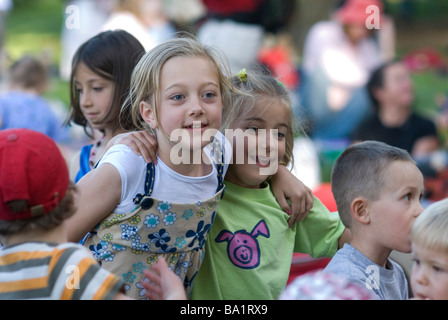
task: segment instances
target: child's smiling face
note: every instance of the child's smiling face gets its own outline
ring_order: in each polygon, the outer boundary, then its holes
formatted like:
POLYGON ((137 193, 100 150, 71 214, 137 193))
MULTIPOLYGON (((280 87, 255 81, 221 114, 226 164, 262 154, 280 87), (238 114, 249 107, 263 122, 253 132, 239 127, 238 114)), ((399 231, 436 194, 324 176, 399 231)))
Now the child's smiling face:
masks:
POLYGON ((239 117, 233 123, 231 128, 235 134, 237 129, 241 129, 243 134, 233 136, 233 164, 229 166, 226 176, 226 180, 241 186, 251 188, 258 188, 269 177, 264 172, 273 170, 276 171, 278 164, 283 158, 285 154, 285 137, 288 130, 288 118, 290 114, 289 110, 281 103, 279 99, 263 96, 256 99, 254 107, 248 112, 239 117))
MULTIPOLYGON (((154 106, 143 102, 143 110, 147 110, 145 119, 151 127, 160 129, 157 134, 160 147, 167 143, 171 145, 166 139, 173 138, 177 141, 176 130, 181 129, 184 133, 188 132, 191 138, 196 133, 200 138, 208 130, 216 132, 221 124, 223 106, 220 85, 217 72, 208 58, 202 57, 181 57, 170 58, 162 67, 160 79, 160 94, 157 109, 157 117, 155 117, 154 106)), ((183 142, 187 143, 189 148, 201 148, 210 143, 210 138, 203 140, 200 146, 195 144, 194 138, 183 142)))

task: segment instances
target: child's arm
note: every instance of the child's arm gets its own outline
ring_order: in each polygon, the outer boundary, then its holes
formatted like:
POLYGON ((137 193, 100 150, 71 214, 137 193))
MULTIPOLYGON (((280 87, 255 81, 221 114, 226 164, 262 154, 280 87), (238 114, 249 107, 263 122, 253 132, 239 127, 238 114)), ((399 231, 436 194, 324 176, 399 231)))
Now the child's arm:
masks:
POLYGON ((290 217, 288 223, 290 227, 295 223, 304 219, 313 206, 314 198, 311 190, 298 179, 283 165, 279 165, 278 168, 277 173, 271 177, 271 189, 279 204, 284 211, 290 214, 290 217), (289 206, 288 200, 292 203, 289 206))
POLYGON ((151 300, 185 300, 187 299, 182 282, 179 277, 174 274, 169 268, 164 258, 160 258, 158 262, 152 266, 152 270, 150 269, 145 269, 144 274, 150 281, 143 281, 142 285, 146 290, 145 295, 151 300))
POLYGON ((144 130, 140 131, 136 131, 119 134, 111 139, 106 146, 106 152, 111 146, 119 144, 124 144, 131 148, 137 155, 141 155, 148 163, 152 162, 156 164, 157 162, 157 140, 147 131, 144 130))
POLYGON ((106 163, 102 165, 86 174, 77 184, 79 190, 77 202, 77 210, 74 215, 67 220, 67 226, 68 240, 72 242, 78 242, 101 221, 111 213, 119 203, 121 198, 121 178, 119 173, 115 167, 110 164, 106 163))
POLYGON ((313 192, 297 178, 283 165, 279 165, 278 168, 277 173, 271 177, 271 190, 280 206, 283 210, 291 215, 288 221, 290 227, 295 223, 304 219, 310 211, 313 206, 314 201, 313 192), (292 203, 289 206, 288 200, 292 203))

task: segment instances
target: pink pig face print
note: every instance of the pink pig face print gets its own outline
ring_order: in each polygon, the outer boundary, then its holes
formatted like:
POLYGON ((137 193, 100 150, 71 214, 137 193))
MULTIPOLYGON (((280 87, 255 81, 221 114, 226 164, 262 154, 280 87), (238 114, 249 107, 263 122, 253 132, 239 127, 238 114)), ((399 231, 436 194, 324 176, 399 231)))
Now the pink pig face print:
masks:
POLYGON ((216 238, 215 240, 218 244, 225 241, 228 242, 227 247, 227 253, 230 260, 235 266, 245 269, 251 269, 256 268, 260 264, 261 254, 257 237, 261 235, 269 239, 270 235, 269 230, 264 220, 260 220, 249 234, 246 230, 239 230, 234 233, 227 230, 222 230, 216 238))

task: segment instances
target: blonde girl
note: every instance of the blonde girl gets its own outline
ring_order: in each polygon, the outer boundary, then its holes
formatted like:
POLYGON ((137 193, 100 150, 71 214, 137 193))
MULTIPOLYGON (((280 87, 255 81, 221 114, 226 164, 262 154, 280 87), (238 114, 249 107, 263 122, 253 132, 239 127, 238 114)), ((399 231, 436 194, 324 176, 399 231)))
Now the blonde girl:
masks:
POLYGON ((78 182, 81 198, 79 207, 71 222, 71 240, 77 241, 90 231, 84 242, 103 267, 122 277, 126 284, 127 294, 135 298, 144 297, 143 272, 163 256, 170 267, 183 281, 188 293, 191 288, 203 256, 205 240, 216 213, 216 209, 224 190, 223 177, 231 156, 230 144, 218 130, 231 102, 230 86, 223 71, 220 58, 209 48, 203 46, 191 38, 177 38, 161 44, 145 54, 136 66, 132 76, 130 93, 121 111, 121 123, 124 129, 142 128, 150 131, 158 140, 157 164, 148 163, 124 144, 113 145, 102 158, 96 169, 91 171, 78 182), (202 161, 190 161, 176 162, 176 155, 171 155, 171 150, 178 145, 182 146, 181 151, 187 155, 186 159, 191 160, 194 152, 199 152, 202 161), (179 138, 169 139, 177 130, 186 133, 179 138), (190 136, 200 136, 199 143, 194 140, 190 136))

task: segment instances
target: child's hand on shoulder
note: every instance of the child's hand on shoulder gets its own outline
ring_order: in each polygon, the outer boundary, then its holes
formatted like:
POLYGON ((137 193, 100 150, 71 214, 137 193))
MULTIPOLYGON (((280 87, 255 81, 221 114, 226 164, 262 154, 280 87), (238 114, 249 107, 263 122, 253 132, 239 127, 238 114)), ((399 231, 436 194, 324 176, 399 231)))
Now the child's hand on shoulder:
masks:
POLYGON ((301 221, 307 216, 313 206, 314 201, 314 197, 311 189, 309 188, 298 179, 283 165, 279 165, 277 173, 271 178, 271 189, 281 208, 290 215, 288 222, 289 227, 293 226, 296 222, 301 221))
POLYGON ((112 145, 124 144, 131 148, 137 155, 141 155, 148 163, 152 162, 157 165, 157 149, 158 147, 156 138, 151 135, 148 131, 142 130, 144 131, 138 131, 128 132, 117 135, 110 140, 106 147, 107 151, 112 145))

